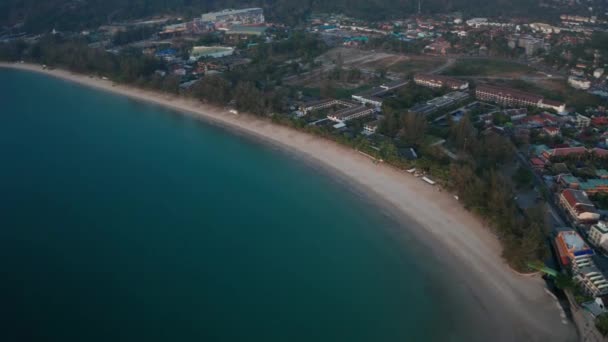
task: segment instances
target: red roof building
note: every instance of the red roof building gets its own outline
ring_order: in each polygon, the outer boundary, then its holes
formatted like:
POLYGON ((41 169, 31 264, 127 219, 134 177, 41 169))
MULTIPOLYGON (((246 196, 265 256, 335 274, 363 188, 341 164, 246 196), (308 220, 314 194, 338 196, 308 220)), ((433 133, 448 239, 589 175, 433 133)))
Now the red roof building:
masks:
POLYGON ((564 189, 560 195, 560 203, 562 206, 575 221, 586 223, 594 223, 598 221, 601 215, 597 211, 594 204, 589 199, 587 195, 584 191, 571 189, 564 189))
POLYGON ((608 117, 603 117, 603 116, 601 117, 595 117, 591 118, 591 123, 592 125, 597 127, 600 126, 604 126, 608 125, 608 117))

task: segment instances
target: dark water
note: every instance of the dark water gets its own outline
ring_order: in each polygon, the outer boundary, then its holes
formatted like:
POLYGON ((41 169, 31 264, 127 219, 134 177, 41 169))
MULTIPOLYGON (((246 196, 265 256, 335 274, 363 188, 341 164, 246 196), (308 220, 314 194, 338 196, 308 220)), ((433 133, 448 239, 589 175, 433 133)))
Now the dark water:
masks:
POLYGON ((0 341, 441 341, 474 339, 470 321, 439 264, 429 257, 431 253, 385 215, 349 190, 347 186, 330 178, 285 152, 157 107, 34 74, 0 69, 0 286, 3 317, 0 341))

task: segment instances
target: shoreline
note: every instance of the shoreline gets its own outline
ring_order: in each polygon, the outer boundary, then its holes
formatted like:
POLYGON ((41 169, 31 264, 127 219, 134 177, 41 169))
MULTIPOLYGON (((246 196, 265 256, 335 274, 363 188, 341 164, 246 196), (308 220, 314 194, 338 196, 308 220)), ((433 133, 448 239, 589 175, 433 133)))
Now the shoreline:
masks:
POLYGON ((111 81, 58 69, 44 70, 39 65, 0 63, 0 68, 6 68, 40 73, 93 88, 171 109, 261 140, 286 151, 293 152, 309 163, 330 174, 379 207, 431 248, 435 257, 455 274, 455 285, 464 289, 471 298, 471 305, 478 304, 474 309, 480 318, 480 329, 488 330, 495 340, 562 340, 567 341, 576 339, 576 332, 572 323, 563 324, 556 302, 544 290, 544 281, 537 276, 519 275, 511 269, 501 257, 501 246, 496 236, 447 192, 441 192, 411 175, 384 164, 375 164, 368 158, 348 147, 248 115, 234 115, 223 109, 203 104, 198 101, 123 85, 115 85, 111 81))

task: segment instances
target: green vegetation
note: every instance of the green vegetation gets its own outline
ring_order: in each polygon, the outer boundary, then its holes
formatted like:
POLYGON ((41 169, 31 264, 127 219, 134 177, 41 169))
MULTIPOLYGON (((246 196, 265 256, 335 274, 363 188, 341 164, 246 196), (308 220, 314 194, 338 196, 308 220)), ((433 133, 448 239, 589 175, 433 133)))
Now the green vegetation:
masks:
POLYGON ((518 188, 520 188, 531 187, 533 179, 533 175, 531 171, 527 168, 520 166, 516 171, 512 178, 518 188))
MULTIPOLYGON (((273 0, 264 2, 256 1, 235 0, 228 2, 215 1, 167 0, 128 1, 120 0, 92 0, 86 1, 60 0, 2 0, 0 4, 0 26, 11 26, 20 21, 25 21, 25 29, 34 32, 47 32, 54 27, 60 30, 77 30, 93 27, 110 22, 168 13, 186 17, 198 16, 203 12, 224 8, 237 8, 255 5, 264 7, 266 17, 271 21, 277 21, 289 24, 296 24, 303 21, 311 12, 341 13, 368 20, 376 21, 394 18, 402 18, 417 11, 418 2, 414 0, 396 2, 385 0, 371 1, 363 0, 304 1, 295 0, 273 0)), ((468 16, 493 16, 520 15, 549 18, 556 13, 546 8, 539 10, 539 3, 527 0, 500 0, 491 2, 479 0, 430 0, 424 2, 422 9, 424 13, 444 13, 448 11, 461 11, 468 16)))
POLYGON ((595 323, 596 327, 600 333, 604 336, 608 335, 608 313, 604 313, 604 314, 599 315, 596 319, 595 323))
POLYGON ((452 66, 443 72, 444 74, 454 76, 493 76, 514 73, 526 73, 531 72, 535 69, 522 64, 502 60, 486 59, 474 59, 470 60, 459 60, 452 66))

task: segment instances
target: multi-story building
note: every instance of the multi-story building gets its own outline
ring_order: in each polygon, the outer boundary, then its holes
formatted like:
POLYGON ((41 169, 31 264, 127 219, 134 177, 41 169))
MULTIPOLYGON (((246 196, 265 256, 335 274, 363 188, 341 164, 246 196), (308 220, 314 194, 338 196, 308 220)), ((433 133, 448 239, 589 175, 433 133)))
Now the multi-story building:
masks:
POLYGON ((573 263, 573 269, 574 279, 583 289, 586 293, 594 297, 596 297, 608 294, 608 282, 602 272, 597 267, 590 257, 583 257, 573 263))
POLYGON ((376 132, 380 122, 379 120, 375 120, 364 124, 363 129, 364 127, 364 132, 368 134, 373 134, 376 132))
POLYGON ((591 118, 588 117, 580 114, 578 113, 577 112, 573 119, 573 122, 576 127, 580 129, 585 128, 590 126, 591 122, 591 118))
POLYGON ((300 111, 305 115, 313 111, 320 110, 337 106, 348 108, 353 108, 351 107, 359 106, 359 104, 351 101, 346 100, 334 99, 324 99, 326 100, 315 101, 306 103, 300 107, 300 111))
POLYGON ((369 107, 365 105, 359 105, 361 106, 350 108, 346 108, 335 112, 331 114, 327 115, 327 118, 335 122, 341 123, 358 118, 368 116, 374 113, 377 109, 372 106, 369 107))
POLYGON ((558 233, 554 240, 555 246, 561 262, 565 266, 572 264, 580 257, 590 256, 594 254, 592 249, 588 247, 580 235, 575 230, 565 230, 558 233))
POLYGON ((367 104, 372 105, 378 108, 382 106, 382 97, 398 89, 403 87, 408 84, 408 80, 398 80, 393 82, 387 83, 363 92, 351 95, 352 99, 359 102, 363 104, 367 104))
POLYGON ((565 104, 554 101, 544 99, 543 96, 509 88, 486 85, 477 86, 475 94, 477 98, 481 100, 495 102, 502 105, 509 106, 529 106, 554 109, 559 112, 565 111, 565 104))
POLYGON ((517 34, 510 37, 508 45, 512 48, 517 48, 515 47, 523 48, 527 56, 531 56, 547 46, 543 39, 536 38, 532 36, 528 35, 523 35, 517 34))
POLYGON ((601 221, 591 227, 588 233, 588 238, 590 243, 605 250, 608 250, 608 227, 605 222, 601 221))
POLYGON ((418 74, 414 76, 414 82, 419 85, 432 88, 437 88, 446 87, 453 90, 463 90, 467 89, 469 85, 468 82, 457 79, 439 75, 423 74, 418 74))
POLYGON ((584 77, 573 76, 569 76, 568 79, 568 84, 574 88, 578 89, 585 90, 589 89, 591 86, 591 81, 584 77))
POLYGON ((583 190, 566 189, 562 191, 559 197, 560 203, 562 206, 575 222, 582 223, 594 223, 599 220, 600 216, 595 206, 583 190))

